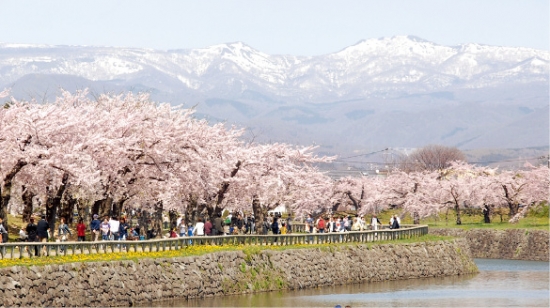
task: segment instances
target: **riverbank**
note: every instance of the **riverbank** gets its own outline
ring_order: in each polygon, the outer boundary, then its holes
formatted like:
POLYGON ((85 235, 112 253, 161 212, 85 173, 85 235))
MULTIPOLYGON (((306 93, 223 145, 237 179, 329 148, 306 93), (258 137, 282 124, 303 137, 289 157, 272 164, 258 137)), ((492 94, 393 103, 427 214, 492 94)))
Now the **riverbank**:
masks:
POLYGON ((473 258, 507 259, 514 260, 541 261, 550 261, 549 246, 550 233, 546 230, 526 229, 505 229, 501 230, 493 229, 475 229, 467 230, 452 228, 445 229, 433 228, 429 228, 429 234, 458 237, 466 239, 473 258))
POLYGON ((38 266, 16 266, 0 269, 0 278, 3 306, 126 306, 174 298, 196 298, 270 291, 275 290, 312 288, 320 286, 350 284, 355 283, 470 274, 478 271, 471 257, 467 243, 464 239, 404 244, 384 244, 333 246, 312 249, 308 248, 277 251, 273 250, 261 250, 251 253, 236 251, 219 252, 198 256, 162 259, 147 259, 107 262, 96 262, 38 266))

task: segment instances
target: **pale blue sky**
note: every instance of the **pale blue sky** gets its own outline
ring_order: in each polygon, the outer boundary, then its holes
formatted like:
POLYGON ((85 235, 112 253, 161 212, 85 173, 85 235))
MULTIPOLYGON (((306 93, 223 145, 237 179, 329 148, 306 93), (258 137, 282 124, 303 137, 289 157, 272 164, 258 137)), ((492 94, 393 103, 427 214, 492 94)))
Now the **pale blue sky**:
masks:
POLYGON ((549 50, 549 22, 550 8, 548 0, 431 0, 380 0, 376 1, 336 0, 332 1, 288 0, 265 1, 257 0, 224 1, 216 0, 178 1, 144 1, 136 0, 128 1, 100 0, 88 1, 0 0, 0 42, 63 45, 93 45, 127 47, 144 47, 158 49, 182 49, 206 47, 214 44, 241 41, 261 51, 271 54, 316 55, 335 52, 364 39, 398 35, 414 35, 442 45, 455 45, 469 42, 492 45, 529 47, 549 50))

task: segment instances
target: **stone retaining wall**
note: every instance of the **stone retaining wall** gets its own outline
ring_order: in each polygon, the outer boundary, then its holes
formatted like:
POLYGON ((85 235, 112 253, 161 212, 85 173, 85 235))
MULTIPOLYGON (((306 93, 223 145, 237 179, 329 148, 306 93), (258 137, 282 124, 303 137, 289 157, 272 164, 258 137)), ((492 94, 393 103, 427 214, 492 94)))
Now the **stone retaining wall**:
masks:
POLYGON ((3 306, 123 306, 175 298, 194 298, 287 289, 311 288, 320 286, 428 277, 470 274, 478 271, 471 257, 467 243, 463 238, 455 240, 395 245, 355 245, 310 249, 299 249, 280 251, 267 250, 248 255, 240 251, 214 253, 202 256, 165 259, 144 259, 137 261, 128 261, 81 263, 25 267, 21 266, 0 269, 1 298, 3 306))
POLYGON ((507 259, 541 261, 550 261, 549 252, 549 243, 550 233, 545 230, 511 229, 504 230, 486 229, 474 229, 470 230, 454 229, 442 229, 430 228, 428 233, 433 234, 466 238, 473 257, 478 258, 507 259))

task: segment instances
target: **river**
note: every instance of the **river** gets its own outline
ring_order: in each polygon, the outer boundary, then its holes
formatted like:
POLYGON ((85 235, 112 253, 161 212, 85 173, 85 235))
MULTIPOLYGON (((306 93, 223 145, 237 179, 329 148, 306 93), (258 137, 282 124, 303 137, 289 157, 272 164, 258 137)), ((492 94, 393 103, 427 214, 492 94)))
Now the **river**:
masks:
POLYGON ((482 259, 474 259, 481 273, 474 275, 392 281, 328 287, 315 289, 292 291, 280 291, 247 295, 231 296, 192 300, 183 300, 154 303, 154 306, 173 307, 332 307, 336 305, 356 307, 550 307, 549 282, 549 262, 482 259))

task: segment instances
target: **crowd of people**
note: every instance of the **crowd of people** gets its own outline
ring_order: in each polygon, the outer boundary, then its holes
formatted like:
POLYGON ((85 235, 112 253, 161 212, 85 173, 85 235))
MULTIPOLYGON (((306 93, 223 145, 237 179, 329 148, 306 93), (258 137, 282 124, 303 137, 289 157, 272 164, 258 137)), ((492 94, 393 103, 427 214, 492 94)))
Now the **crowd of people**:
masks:
MULTIPOLYGON (((258 229, 254 215, 235 212, 228 215, 224 218, 219 212, 213 220, 207 217, 198 217, 196 224, 186 223, 184 216, 180 216, 164 237, 168 238, 202 236, 233 235, 260 234, 264 235, 273 234, 291 234, 293 221, 290 215, 284 219, 280 213, 270 213, 260 224, 258 229)), ((147 230, 146 235, 142 235, 138 223, 132 228, 126 217, 105 216, 102 220, 95 213, 88 229, 81 217, 76 225, 77 241, 85 241, 90 231, 90 241, 125 240, 141 240, 153 238, 154 234, 151 230, 147 230)), ((314 220, 311 214, 305 220, 305 232, 312 233, 345 232, 353 231, 378 230, 382 225, 379 219, 374 214, 367 223, 363 215, 353 218, 349 216, 335 217, 333 215, 321 216, 314 220)), ((40 220, 35 224, 35 219, 31 217, 28 224, 20 229, 20 240, 31 242, 46 242, 52 239, 58 242, 66 242, 73 233, 67 224, 66 219, 62 217, 59 224, 52 234, 45 215, 42 215, 40 220)), ((400 229, 400 218, 394 214, 389 221, 389 229, 400 229)), ((0 217, 0 242, 7 242, 7 232, 0 217)), ((39 246, 34 246, 34 252, 35 256, 47 254, 44 246, 40 252, 39 246)), ((62 252, 66 247, 60 246, 62 252)))
MULTIPOLYGON (((313 216, 309 214, 305 221, 306 227, 306 232, 313 233, 343 232, 373 230, 377 230, 381 228, 382 224, 376 215, 373 215, 368 224, 363 215, 353 218, 350 215, 341 217, 334 217, 330 215, 326 217, 321 216, 315 220, 311 217, 313 216)), ((397 215, 393 215, 390 220, 389 225, 389 229, 399 229, 401 224, 400 219, 397 215)))
MULTIPOLYGON (((94 214, 88 229, 81 217, 76 225, 76 235, 77 241, 86 241, 87 232, 90 232, 90 241, 109 240, 123 240, 130 239, 129 233, 130 229, 125 217, 111 217, 105 216, 102 221, 97 214, 94 214)), ((42 215, 40 220, 36 223, 34 217, 31 217, 27 225, 22 227, 19 232, 19 240, 29 242, 47 242, 51 240, 58 242, 67 242, 73 234, 64 217, 60 217, 60 222, 55 230, 53 230, 53 234, 45 215, 42 215)), ((33 247, 35 256, 43 255, 47 255, 46 247, 42 245, 41 249, 38 245, 33 247)), ((136 238, 139 233, 139 225, 130 230, 136 238)), ((0 232, 2 232, 3 224, 2 226, 0 217, 0 232)), ((64 251, 65 247, 63 244, 59 250, 64 251)))
POLYGON ((195 224, 185 222, 184 216, 179 217, 176 222, 176 225, 172 227, 171 231, 167 237, 199 236, 235 235, 256 234, 256 223, 253 215, 244 215, 238 212, 227 215, 224 219, 219 212, 213 220, 208 217, 199 217, 195 224))

